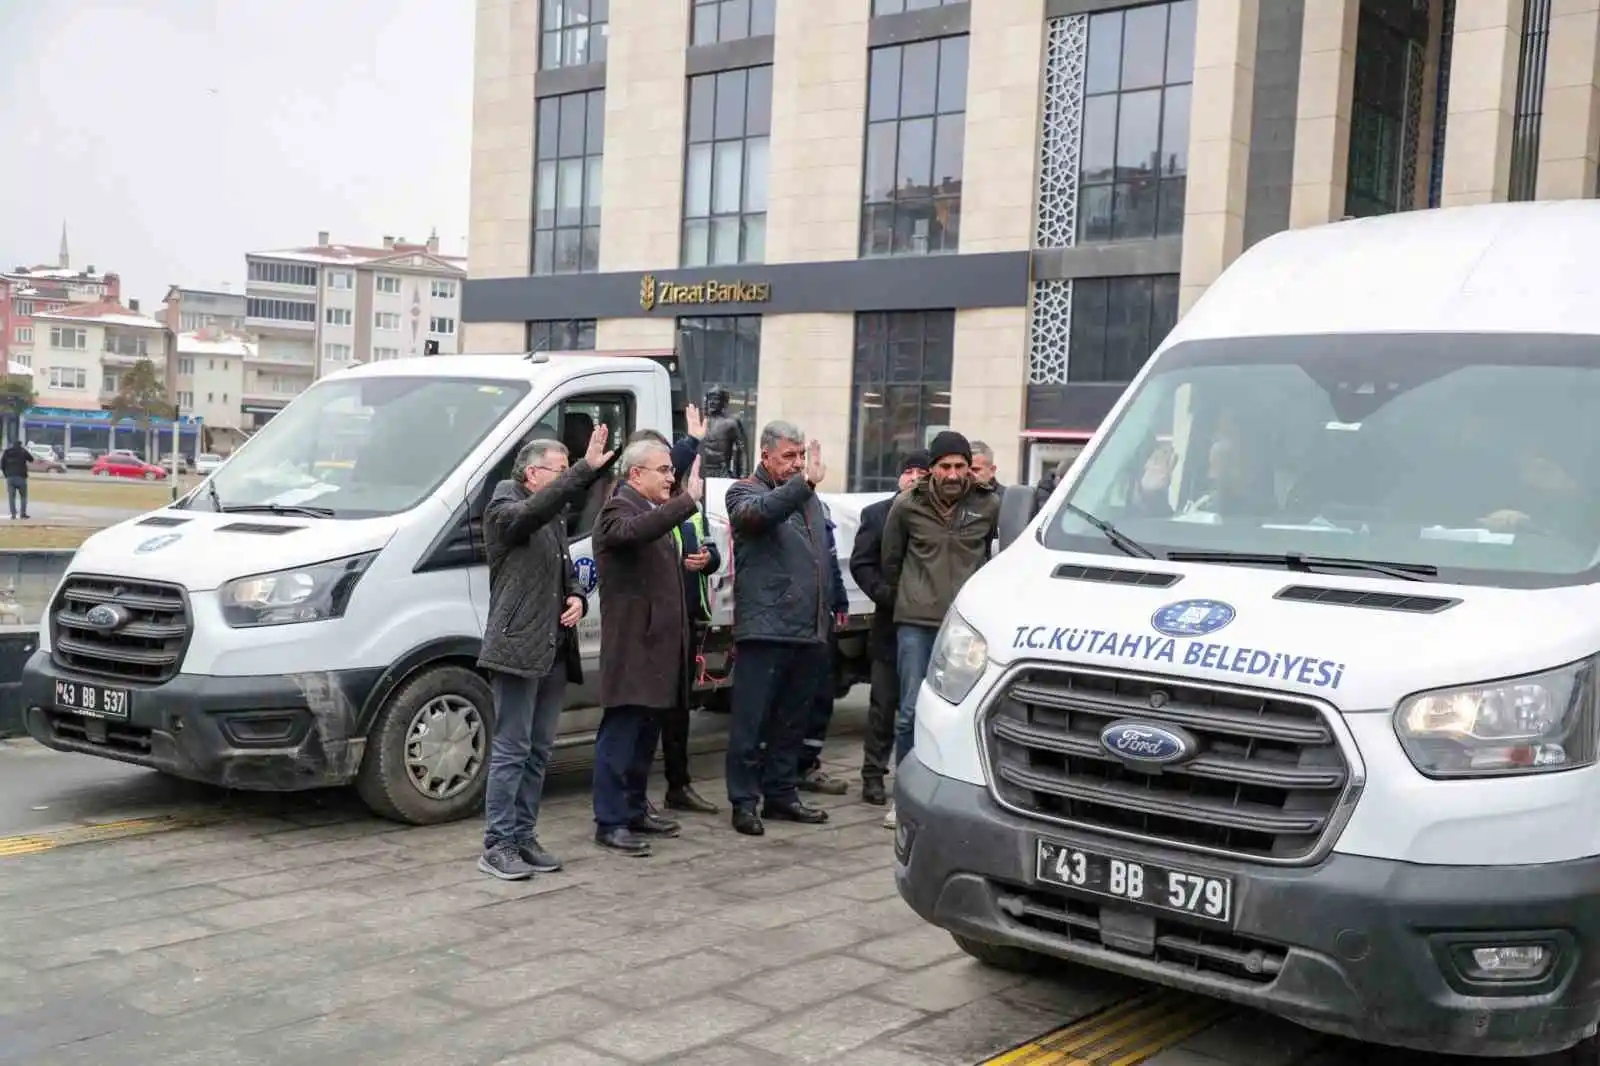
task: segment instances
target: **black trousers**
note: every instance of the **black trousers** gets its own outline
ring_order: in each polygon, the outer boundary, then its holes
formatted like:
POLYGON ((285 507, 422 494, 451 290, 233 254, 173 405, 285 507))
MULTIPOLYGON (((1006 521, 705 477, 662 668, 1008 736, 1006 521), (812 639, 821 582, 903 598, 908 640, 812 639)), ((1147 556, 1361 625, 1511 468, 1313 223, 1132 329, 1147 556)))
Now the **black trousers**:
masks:
POLYGON ((690 660, 685 664, 685 700, 672 709, 659 712, 660 744, 665 779, 669 790, 688 787, 691 783, 688 761, 689 757, 690 713, 687 689, 693 686, 697 671, 693 658, 700 647, 705 629, 703 625, 696 623, 691 634, 690 660))
POLYGON ((835 653, 834 647, 831 641, 826 649, 825 664, 815 686, 815 690, 804 733, 804 740, 798 770, 802 778, 820 766, 820 757, 823 750, 835 705, 834 690, 834 675, 835 653))
POLYGON ((809 714, 812 709, 816 685, 826 670, 827 645, 743 640, 737 646, 732 688, 732 717, 726 761, 728 799, 735 808, 754 808, 759 800, 781 805, 792 804, 798 800, 799 764, 809 714))
POLYGON ((896 717, 900 698, 898 674, 895 662, 874 658, 871 663, 868 722, 866 735, 864 739, 862 777, 864 781, 883 781, 891 765, 894 746, 896 717))

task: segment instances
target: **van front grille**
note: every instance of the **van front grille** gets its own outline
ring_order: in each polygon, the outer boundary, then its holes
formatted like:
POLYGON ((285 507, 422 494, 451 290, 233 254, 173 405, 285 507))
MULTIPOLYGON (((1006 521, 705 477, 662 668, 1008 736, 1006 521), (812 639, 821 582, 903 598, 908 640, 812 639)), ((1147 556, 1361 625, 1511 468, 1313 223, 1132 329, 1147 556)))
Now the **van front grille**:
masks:
POLYGON ((184 590, 166 583, 75 573, 66 579, 53 602, 49 617, 53 662, 64 669, 137 683, 160 684, 178 673, 193 627, 184 590), (119 617, 114 628, 95 623, 90 614, 101 605, 117 609, 119 617))

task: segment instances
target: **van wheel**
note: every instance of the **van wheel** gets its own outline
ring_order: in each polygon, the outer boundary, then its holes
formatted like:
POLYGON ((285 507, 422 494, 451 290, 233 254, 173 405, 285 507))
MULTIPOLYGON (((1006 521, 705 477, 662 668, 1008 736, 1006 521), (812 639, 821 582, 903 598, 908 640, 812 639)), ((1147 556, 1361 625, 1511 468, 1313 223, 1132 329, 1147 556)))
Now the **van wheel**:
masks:
POLYGON ((1021 948, 992 944, 952 933, 953 939, 962 950, 977 961, 994 969, 1021 974, 1038 974, 1069 965, 1044 955, 1021 948))
POLYGON ((493 695, 487 683, 471 669, 440 664, 420 671, 390 695, 372 728, 355 787, 363 800, 379 816, 414 825, 438 824, 459 820, 475 814, 483 804, 494 724, 493 695))

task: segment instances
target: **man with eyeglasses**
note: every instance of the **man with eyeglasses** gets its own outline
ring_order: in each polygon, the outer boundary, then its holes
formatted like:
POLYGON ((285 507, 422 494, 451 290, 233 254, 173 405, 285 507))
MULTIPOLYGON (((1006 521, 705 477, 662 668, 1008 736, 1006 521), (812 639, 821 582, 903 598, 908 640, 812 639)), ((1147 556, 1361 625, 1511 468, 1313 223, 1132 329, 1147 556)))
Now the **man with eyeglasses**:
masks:
POLYGON ((582 682, 581 666, 573 630, 588 608, 568 552, 562 517, 569 504, 583 495, 613 455, 606 449, 608 429, 602 424, 591 434, 584 457, 569 467, 566 446, 555 440, 539 438, 521 447, 514 461, 512 478, 498 484, 484 515, 484 532, 490 571, 490 612, 477 665, 490 673, 496 721, 486 786, 486 832, 478 869, 502 880, 525 880, 537 872, 557 872, 563 863, 540 845, 536 831, 539 804, 568 684, 582 682))

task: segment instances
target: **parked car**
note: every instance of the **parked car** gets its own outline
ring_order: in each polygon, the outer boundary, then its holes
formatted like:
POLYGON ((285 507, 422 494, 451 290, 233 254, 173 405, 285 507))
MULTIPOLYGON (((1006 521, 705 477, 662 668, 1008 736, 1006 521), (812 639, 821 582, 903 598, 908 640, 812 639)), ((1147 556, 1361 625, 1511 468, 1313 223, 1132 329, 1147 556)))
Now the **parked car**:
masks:
POLYGON ((196 458, 194 466, 195 472, 202 475, 209 475, 221 467, 224 461, 222 456, 212 453, 201 453, 196 458))
POLYGON ((68 468, 66 464, 60 460, 52 457, 45 457, 33 452, 28 464, 29 472, 34 473, 65 473, 68 468))
POLYGON ((90 472, 95 476, 106 476, 141 479, 149 481, 166 479, 169 473, 161 467, 143 461, 131 453, 118 451, 108 453, 94 462, 90 472))
MULTIPOLYGON (((189 455, 180 453, 177 458, 179 473, 194 473, 194 461, 189 455)), ((161 456, 159 460, 159 465, 170 472, 173 466, 173 457, 170 452, 161 456)))
POLYGON ((94 466, 96 458, 91 449, 80 447, 74 447, 67 450, 64 461, 68 469, 88 469, 94 466))

